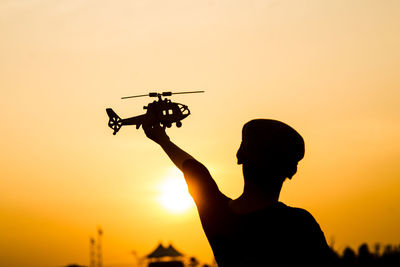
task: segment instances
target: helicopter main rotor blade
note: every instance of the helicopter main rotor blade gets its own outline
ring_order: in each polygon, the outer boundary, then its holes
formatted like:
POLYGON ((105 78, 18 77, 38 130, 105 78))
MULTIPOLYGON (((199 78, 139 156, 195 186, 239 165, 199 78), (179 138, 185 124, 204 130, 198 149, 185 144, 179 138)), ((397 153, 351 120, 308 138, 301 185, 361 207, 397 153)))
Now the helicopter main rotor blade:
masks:
POLYGON ((188 91, 184 92, 168 92, 158 93, 152 92, 148 94, 137 95, 131 96, 122 97, 121 99, 125 99, 132 98, 148 96, 150 97, 165 96, 170 96, 174 94, 182 94, 199 93, 203 93, 206 91, 188 91))
POLYGON ((157 96, 157 93, 150 93, 148 94, 137 95, 131 96, 121 97, 121 99, 135 98, 137 97, 152 96, 154 95, 152 94, 156 94, 157 96))
POLYGON ((198 93, 203 93, 206 91, 188 91, 186 92, 173 92, 170 94, 183 94, 198 93))

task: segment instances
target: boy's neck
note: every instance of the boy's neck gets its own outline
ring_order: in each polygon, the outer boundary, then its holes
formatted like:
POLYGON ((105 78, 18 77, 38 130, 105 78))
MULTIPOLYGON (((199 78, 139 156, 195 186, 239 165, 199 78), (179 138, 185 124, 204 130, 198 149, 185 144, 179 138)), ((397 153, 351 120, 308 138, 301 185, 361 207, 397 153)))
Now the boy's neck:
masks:
POLYGON ((279 198, 280 193, 282 184, 278 185, 268 185, 264 184, 263 186, 258 185, 249 180, 245 179, 244 190, 241 196, 231 202, 231 206, 232 210, 236 213, 248 213, 256 211, 267 207, 277 203, 279 198))

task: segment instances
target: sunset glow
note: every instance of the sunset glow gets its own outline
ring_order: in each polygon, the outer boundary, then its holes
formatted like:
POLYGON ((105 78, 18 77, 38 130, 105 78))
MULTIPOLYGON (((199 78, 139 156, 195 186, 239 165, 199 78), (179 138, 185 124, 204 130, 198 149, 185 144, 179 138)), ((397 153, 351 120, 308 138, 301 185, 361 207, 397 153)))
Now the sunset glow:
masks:
POLYGON ((160 187, 160 193, 159 200, 163 207, 167 209, 170 213, 182 213, 193 207, 194 204, 192 199, 188 192, 188 189, 185 183, 182 173, 177 169, 171 169, 165 177, 160 187))
POLYGON ((296 0, 223 0, 213 1, 157 0, 128 0, 118 1, 96 0, 1 0, 0 5, 0 121, 2 125, 0 143, 0 265, 10 267, 53 267, 76 263, 89 267, 89 237, 102 225, 104 266, 131 266, 133 249, 140 257, 148 254, 159 241, 171 242, 184 254, 193 256, 210 265, 213 256, 194 205, 188 194, 182 175, 158 145, 148 139, 141 129, 125 125, 115 136, 108 126, 107 108, 111 108, 122 118, 145 114, 144 107, 156 99, 145 97, 121 100, 123 96, 146 94, 150 92, 205 90, 202 94, 171 95, 171 100, 188 106, 192 114, 183 120, 181 129, 174 126, 166 129, 171 140, 207 167, 221 191, 230 198, 237 198, 243 190, 243 175, 235 156, 241 141, 241 129, 246 122, 255 118, 269 118, 283 121, 297 130, 305 139, 305 156, 298 166, 298 174, 285 182, 279 199, 285 204, 306 209, 317 219, 328 240, 340 253, 347 245, 355 248, 362 243, 398 244, 400 239, 400 107, 400 1, 396 0, 296 0))

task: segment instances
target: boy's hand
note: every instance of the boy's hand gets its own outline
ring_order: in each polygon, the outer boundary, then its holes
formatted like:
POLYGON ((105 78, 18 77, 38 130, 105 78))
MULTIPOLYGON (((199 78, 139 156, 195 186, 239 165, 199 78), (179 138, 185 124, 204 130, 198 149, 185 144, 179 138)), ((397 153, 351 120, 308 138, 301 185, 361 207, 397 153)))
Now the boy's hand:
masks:
POLYGON ((147 124, 143 124, 142 126, 145 133, 148 138, 161 145, 161 144, 170 140, 170 139, 166 133, 165 130, 165 128, 161 127, 158 123, 154 125, 147 124))

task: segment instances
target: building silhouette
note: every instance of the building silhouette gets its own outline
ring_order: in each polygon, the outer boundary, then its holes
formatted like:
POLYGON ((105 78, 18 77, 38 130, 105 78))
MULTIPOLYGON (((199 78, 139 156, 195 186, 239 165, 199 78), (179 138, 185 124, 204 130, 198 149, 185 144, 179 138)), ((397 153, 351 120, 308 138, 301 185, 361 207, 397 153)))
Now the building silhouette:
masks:
POLYGON ((160 242, 159 244, 155 250, 154 250, 149 254, 145 257, 148 259, 148 267, 184 267, 183 258, 184 255, 178 251, 171 245, 170 243, 168 247, 164 247, 160 242))

